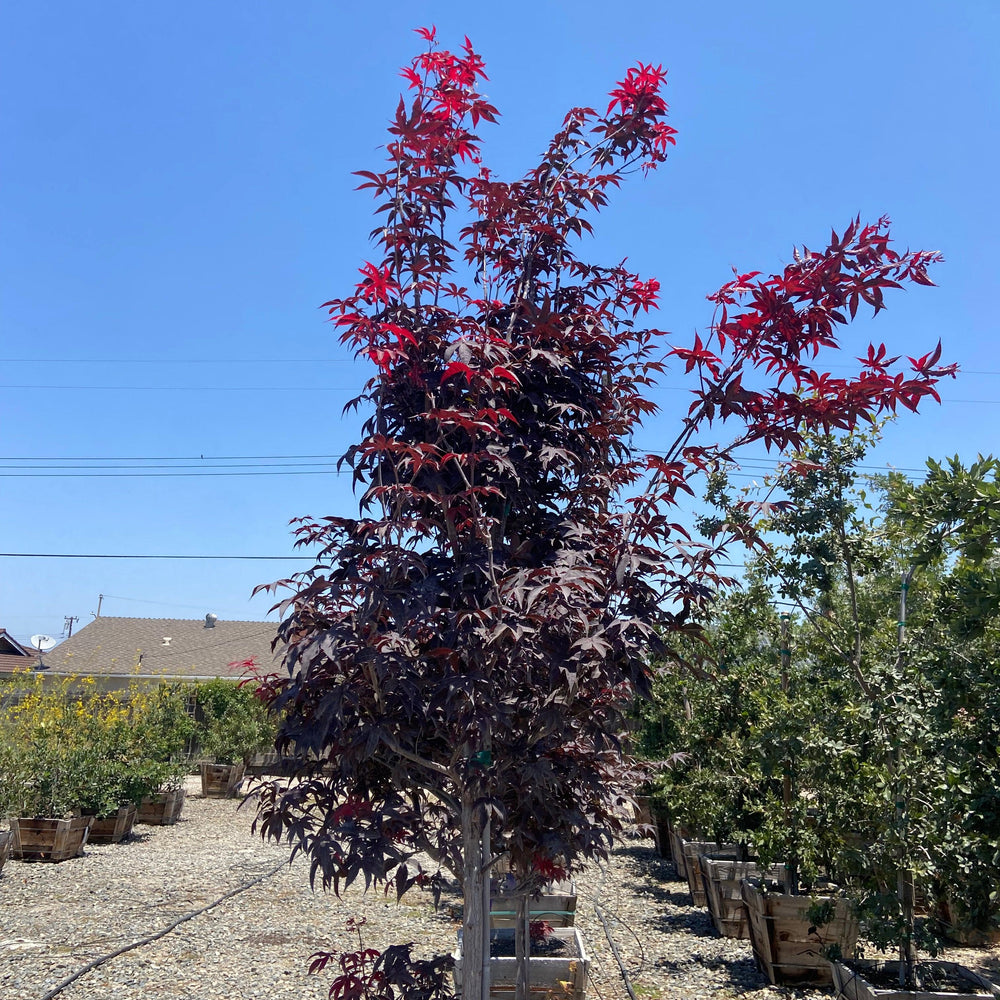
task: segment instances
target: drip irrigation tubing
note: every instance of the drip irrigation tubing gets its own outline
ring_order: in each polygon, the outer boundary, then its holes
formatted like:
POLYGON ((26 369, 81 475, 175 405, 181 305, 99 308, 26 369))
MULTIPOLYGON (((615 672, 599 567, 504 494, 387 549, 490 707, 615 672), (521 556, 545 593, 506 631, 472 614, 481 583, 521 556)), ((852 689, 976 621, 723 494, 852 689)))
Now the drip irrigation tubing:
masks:
MULTIPOLYGON (((595 899, 592 900, 595 912, 601 922, 605 934, 620 972, 621 977, 631 1000, 637 1000, 631 981, 631 977, 622 960, 616 944, 613 938, 604 913, 604 909, 595 899)), ((624 926, 634 937, 639 947, 640 953, 640 963, 637 970, 631 975, 638 975, 645 966, 645 952, 641 940, 634 930, 620 917, 616 914, 610 915, 624 926)), ((608 869, 604 868, 601 880, 594 894, 598 898, 603 890, 608 875, 608 869)))
POLYGON ((288 861, 282 861, 280 864, 256 878, 230 891, 199 909, 183 915, 159 931, 117 949, 93 960, 44 994, 39 1000, 51 1000, 85 975, 121 955, 151 943, 165 936, 180 925, 212 909, 220 904, 275 875, 280 869, 288 865, 288 861))
POLYGON ((631 1000, 637 1000, 629 975, 622 961, 617 947, 611 934, 605 917, 600 906, 595 903, 594 906, 595 911, 602 924, 613 955, 618 965, 623 982, 631 1000))

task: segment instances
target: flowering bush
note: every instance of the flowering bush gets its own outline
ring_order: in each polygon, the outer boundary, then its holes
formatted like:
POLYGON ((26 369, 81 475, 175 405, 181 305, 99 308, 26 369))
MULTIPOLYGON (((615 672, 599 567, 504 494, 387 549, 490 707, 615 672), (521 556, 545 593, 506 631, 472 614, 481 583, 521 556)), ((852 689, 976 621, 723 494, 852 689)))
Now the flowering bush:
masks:
POLYGON ((128 802, 136 803, 175 776, 178 764, 170 758, 184 728, 176 714, 177 695, 161 689, 151 694, 137 690, 121 693, 97 692, 93 678, 44 679, 41 675, 16 677, 0 703, 0 812, 30 816, 64 816, 72 812, 106 817, 128 802))

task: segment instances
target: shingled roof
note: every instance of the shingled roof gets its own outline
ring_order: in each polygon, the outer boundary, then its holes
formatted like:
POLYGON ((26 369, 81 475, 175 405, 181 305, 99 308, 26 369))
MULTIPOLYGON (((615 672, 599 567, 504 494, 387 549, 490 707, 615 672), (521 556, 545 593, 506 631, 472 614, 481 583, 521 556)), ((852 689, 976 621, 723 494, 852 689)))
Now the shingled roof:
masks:
POLYGON ((0 673, 9 673, 19 670, 34 667, 38 660, 38 655, 37 651, 24 646, 11 636, 5 628, 0 628, 0 673))
POLYGON ((44 656, 47 672, 114 677, 124 676, 192 679, 219 677, 239 677, 243 671, 240 665, 252 657, 260 669, 271 670, 278 666, 270 647, 278 626, 275 622, 218 620, 210 627, 205 620, 107 617, 102 616, 89 623, 44 656))

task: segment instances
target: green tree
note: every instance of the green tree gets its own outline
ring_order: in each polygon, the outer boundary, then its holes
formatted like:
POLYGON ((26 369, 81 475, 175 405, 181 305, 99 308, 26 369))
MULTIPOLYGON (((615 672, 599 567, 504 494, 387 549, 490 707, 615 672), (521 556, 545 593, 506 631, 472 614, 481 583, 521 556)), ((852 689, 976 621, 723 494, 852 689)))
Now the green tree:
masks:
POLYGON ((914 917, 914 885, 944 881, 963 864, 982 878, 998 860, 983 838, 996 824, 996 737, 983 722, 996 639, 996 548, 1000 518, 996 459, 980 459, 965 470, 957 458, 943 465, 930 461, 925 481, 916 485, 895 474, 871 485, 856 471, 875 435, 815 436, 769 488, 785 494, 768 521, 775 543, 760 560, 778 595, 797 609, 797 655, 853 682, 856 696, 830 719, 843 723, 830 735, 842 754, 857 761, 855 781, 845 783, 851 809, 858 811, 858 839, 845 843, 835 864, 863 879, 864 931, 875 944, 899 946, 901 982, 913 986, 917 944, 934 949, 934 940, 917 927, 914 917), (877 510, 869 498, 873 488, 882 503, 877 510))

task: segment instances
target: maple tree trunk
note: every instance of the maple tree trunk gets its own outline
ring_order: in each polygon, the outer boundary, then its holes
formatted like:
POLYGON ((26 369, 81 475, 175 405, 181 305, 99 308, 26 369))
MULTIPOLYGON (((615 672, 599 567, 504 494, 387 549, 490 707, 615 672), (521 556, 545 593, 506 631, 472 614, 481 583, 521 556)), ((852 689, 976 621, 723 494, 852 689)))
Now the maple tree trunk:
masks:
POLYGON ((466 790, 462 800, 463 882, 464 903, 463 910, 462 978, 461 1000, 487 1000, 489 989, 487 938, 488 928, 488 902, 484 908, 484 882, 487 878, 483 857, 483 823, 476 817, 472 793, 466 790))

